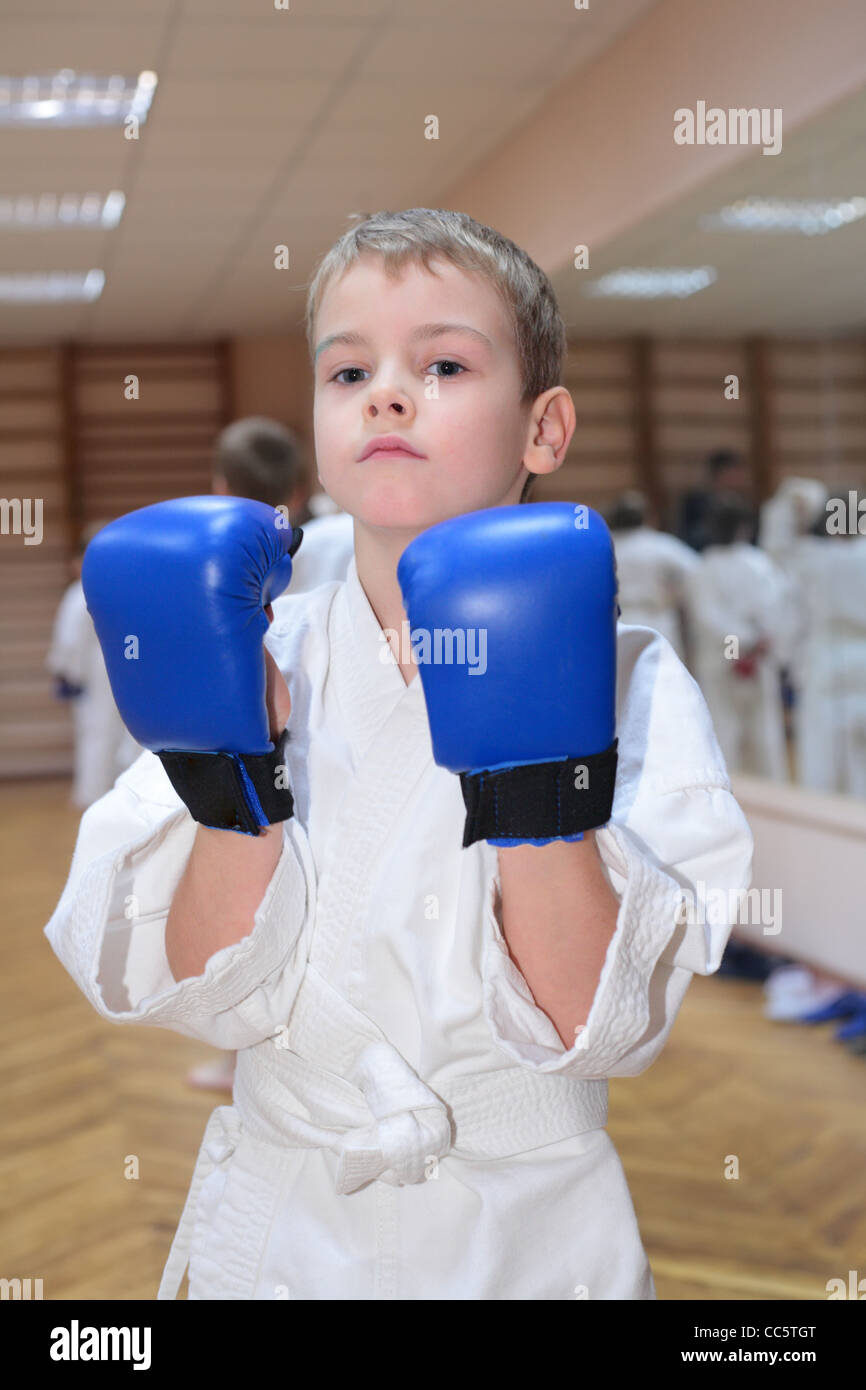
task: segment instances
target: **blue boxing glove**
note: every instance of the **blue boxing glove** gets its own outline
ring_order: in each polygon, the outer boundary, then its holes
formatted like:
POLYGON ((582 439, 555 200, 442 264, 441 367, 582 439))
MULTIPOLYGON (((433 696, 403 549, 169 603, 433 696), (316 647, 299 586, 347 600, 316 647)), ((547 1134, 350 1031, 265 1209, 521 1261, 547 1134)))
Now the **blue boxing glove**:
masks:
POLYGON ((585 506, 554 502, 496 508, 464 514, 436 525, 416 537, 401 556, 397 570, 428 712, 435 762, 459 775, 467 812, 463 847, 484 839, 497 846, 581 839, 584 831, 607 824, 611 812, 617 759, 615 729, 617 586, 612 537, 600 516, 585 506))
POLYGON ((82 567, 82 583, 120 715, 135 740, 158 754, 173 785, 198 822, 257 836, 261 827, 290 818, 294 807, 285 772, 286 731, 276 746, 270 741, 263 638, 269 624, 265 608, 288 587, 302 532, 285 524, 283 514, 262 503, 235 497, 201 496, 162 502, 127 514, 100 530, 87 548, 82 567))

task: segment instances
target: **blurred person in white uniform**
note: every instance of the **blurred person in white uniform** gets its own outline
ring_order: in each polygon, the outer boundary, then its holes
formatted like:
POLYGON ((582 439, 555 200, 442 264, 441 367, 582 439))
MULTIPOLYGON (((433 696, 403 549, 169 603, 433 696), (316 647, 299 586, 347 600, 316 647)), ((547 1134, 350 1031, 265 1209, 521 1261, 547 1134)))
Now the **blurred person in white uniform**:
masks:
POLYGON ((56 698, 71 702, 74 722, 74 773, 70 799, 73 806, 83 811, 108 792, 117 778, 135 761, 142 751, 121 720, 111 689, 101 648, 86 603, 80 578, 83 549, 104 523, 96 523, 87 528, 70 566, 74 578, 63 595, 54 620, 51 645, 44 664, 54 677, 56 698))
POLYGON ((788 577, 791 594, 790 598, 793 627, 789 659, 782 672, 783 705, 790 722, 791 739, 796 739, 797 710, 801 701, 806 659, 809 622, 809 605, 796 573, 802 538, 809 536, 814 523, 825 516, 827 487, 817 479, 792 476, 782 480, 773 496, 763 503, 760 510, 759 545, 788 577))
POLYGON ((750 508, 739 498, 733 495, 716 500, 709 525, 711 538, 688 585, 689 625, 693 643, 692 670, 710 710, 715 731, 729 769, 787 782, 788 776, 780 675, 781 668, 789 660, 796 623, 789 580, 770 558, 745 538, 753 532, 754 518, 750 508))
POLYGON ((805 637, 798 651, 796 674, 798 697, 795 712, 797 778, 802 785, 821 791, 866 798, 866 536, 828 533, 826 512, 815 523, 810 534, 799 537, 792 545, 788 569, 799 585, 806 613, 805 637))
POLYGON ((817 479, 791 476, 782 480, 773 496, 763 503, 760 509, 759 545, 783 569, 790 563, 792 545, 799 539, 810 532, 816 520, 824 516, 827 493, 827 487, 817 479))
POLYGON ((688 583, 700 562, 694 550, 675 537, 658 530, 648 523, 648 506, 646 497, 640 491, 628 491, 621 496, 611 509, 608 520, 614 542, 622 622, 652 628, 667 638, 680 658, 684 659, 686 648, 683 625, 688 583))

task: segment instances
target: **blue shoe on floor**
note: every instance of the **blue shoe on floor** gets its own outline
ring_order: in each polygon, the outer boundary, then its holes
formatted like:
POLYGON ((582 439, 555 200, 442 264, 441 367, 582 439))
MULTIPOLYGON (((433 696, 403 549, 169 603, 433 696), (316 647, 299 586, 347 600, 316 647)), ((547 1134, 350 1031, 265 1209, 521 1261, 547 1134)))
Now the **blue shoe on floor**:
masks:
POLYGON ((855 992, 841 993, 837 998, 821 1008, 813 1011, 802 1016, 799 1021, 808 1024, 825 1022, 848 1018, 866 1011, 866 995, 855 992))
POLYGON ((863 1011, 856 1014, 846 1023, 836 1030, 834 1035, 837 1041, 844 1042, 860 1037, 866 1038, 866 997, 864 1001, 863 1011))

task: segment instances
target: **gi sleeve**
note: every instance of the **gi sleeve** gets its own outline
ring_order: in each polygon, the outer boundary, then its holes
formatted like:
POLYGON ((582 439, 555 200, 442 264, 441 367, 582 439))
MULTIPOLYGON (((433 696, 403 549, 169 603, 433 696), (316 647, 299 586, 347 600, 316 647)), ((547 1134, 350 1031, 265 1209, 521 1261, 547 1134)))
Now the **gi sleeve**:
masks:
POLYGON ((269 1037, 286 1021, 305 969, 314 912, 315 875, 305 834, 294 818, 284 823, 282 852, 247 936, 211 955, 202 974, 176 983, 165 955, 165 928, 171 902, 192 850, 197 826, 172 787, 156 755, 146 751, 119 780, 113 789, 83 813, 68 881, 54 914, 44 929, 53 950, 95 1009, 110 1022, 146 1024, 164 1027, 228 1050, 251 1046, 269 1037))
MULTIPOLYGON (((588 1017, 568 1050, 548 1017, 536 1004, 525 980, 510 956, 494 904, 500 888, 497 871, 486 906, 483 965, 484 1009, 495 1043, 523 1068, 590 1079, 637 1075, 653 1062, 665 1044, 693 974, 709 975, 717 969, 751 878, 753 840, 746 819, 733 796, 705 704, 697 686, 664 639, 634 628, 625 650, 627 687, 621 709, 622 782, 618 773, 613 816, 608 826, 596 832, 596 844, 608 879, 621 904, 588 1017)), ((580 932, 579 911, 575 911, 575 931, 580 932)))

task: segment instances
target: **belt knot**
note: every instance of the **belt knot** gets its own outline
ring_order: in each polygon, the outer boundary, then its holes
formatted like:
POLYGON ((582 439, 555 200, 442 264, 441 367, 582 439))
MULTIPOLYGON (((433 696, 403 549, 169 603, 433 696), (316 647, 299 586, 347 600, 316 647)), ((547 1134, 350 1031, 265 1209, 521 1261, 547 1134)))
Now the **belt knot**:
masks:
POLYGON ((452 1125, 445 1105, 421 1080, 395 1048, 383 1040, 367 1043, 356 1058, 347 1079, 361 1091, 375 1122, 371 1125, 344 1133, 333 1146, 339 1157, 336 1185, 337 1193, 351 1193, 375 1178, 395 1186, 417 1183, 427 1177, 427 1163, 448 1153, 452 1143, 452 1125))

